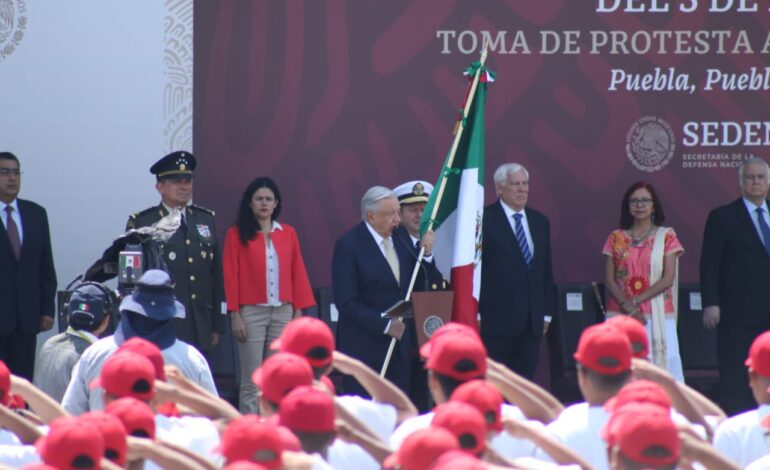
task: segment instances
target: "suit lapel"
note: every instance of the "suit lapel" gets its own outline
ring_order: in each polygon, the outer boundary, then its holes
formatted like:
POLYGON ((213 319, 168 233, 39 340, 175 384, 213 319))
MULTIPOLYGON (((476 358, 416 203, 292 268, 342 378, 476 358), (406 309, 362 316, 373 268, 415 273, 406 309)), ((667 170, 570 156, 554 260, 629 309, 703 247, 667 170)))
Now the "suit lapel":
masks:
POLYGON ((743 200, 743 198, 739 198, 734 204, 735 209, 737 212, 736 217, 740 225, 740 229, 744 231, 749 231, 752 235, 752 239, 755 241, 756 247, 766 253, 765 245, 760 237, 753 219, 754 215, 749 213, 743 200))
POLYGON ((502 202, 498 200, 497 204, 493 205, 493 216, 497 226, 495 231, 500 234, 503 239, 503 245, 514 258, 525 264, 524 258, 518 245, 518 242, 511 223, 510 223, 502 206, 502 202))

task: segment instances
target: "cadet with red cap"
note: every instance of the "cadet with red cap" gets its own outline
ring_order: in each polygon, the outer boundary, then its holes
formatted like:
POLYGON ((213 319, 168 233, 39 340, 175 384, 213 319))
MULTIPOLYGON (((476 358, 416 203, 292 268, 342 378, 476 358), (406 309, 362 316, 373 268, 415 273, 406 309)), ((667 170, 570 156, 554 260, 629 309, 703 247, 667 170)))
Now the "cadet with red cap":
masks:
POLYGON ((454 434, 442 427, 432 426, 414 432, 406 438, 401 446, 383 462, 386 468, 398 468, 402 470, 421 470, 428 469, 444 452, 460 449, 460 444, 454 434))
POLYGON ((117 417, 103 411, 93 411, 80 416, 81 421, 94 426, 98 429, 104 440, 105 448, 104 457, 108 460, 122 467, 126 465, 128 448, 127 439, 127 431, 121 420, 117 417))
MULTIPOLYGON (((575 355, 578 366, 578 384, 582 394, 586 401, 566 408, 555 421, 547 425, 547 432, 581 456, 597 470, 608 470, 606 447, 600 436, 600 430, 607 420, 608 414, 604 407, 605 403, 616 394, 626 383, 631 375, 632 348, 627 336, 616 328, 606 324, 599 324, 587 328, 582 332, 575 355)), ((539 451, 538 456, 544 459, 549 459, 544 453, 539 451)))
POLYGON ((680 458, 680 442, 678 430, 666 409, 654 404, 628 404, 616 411, 601 432, 606 441, 610 467, 614 470, 623 470, 639 468, 674 470, 680 458))
POLYGON ((754 398, 759 405, 756 409, 739 414, 724 421, 717 427, 714 439, 714 447, 723 454, 740 465, 745 466, 770 452, 766 437, 767 431, 762 424, 763 420, 770 416, 770 393, 768 389, 770 385, 770 330, 758 336, 751 345, 745 364, 748 368, 749 384, 754 398))
MULTIPOLYGON (((499 425, 498 416, 517 421, 527 420, 517 406, 502 403, 498 412, 493 411, 494 403, 503 402, 498 391, 482 380, 487 372, 487 357, 486 350, 477 332, 466 326, 454 323, 449 323, 436 331, 429 341, 421 348, 420 353, 427 358, 426 367, 428 371, 428 386, 437 404, 446 403, 455 392, 466 401, 485 400, 490 413, 494 415, 493 428, 499 425)), ((505 434, 497 433, 492 439, 490 445, 494 451, 505 457, 511 458, 534 455, 535 446, 532 442, 513 438, 505 434)), ((391 448, 399 448, 406 437, 418 430, 429 426, 434 416, 433 411, 407 420, 399 426, 390 438, 391 448)))
POLYGON ((276 425, 263 421, 258 416, 250 415, 235 419, 228 424, 217 451, 223 455, 227 463, 243 460, 251 461, 259 464, 270 470, 281 468, 283 464, 281 456, 285 449, 283 441, 276 425))
POLYGON ((460 448, 477 457, 481 457, 487 448, 486 437, 486 425, 484 417, 475 407, 466 403, 458 401, 451 401, 438 405, 435 409, 431 425, 444 428, 452 433, 458 440, 460 448))
POLYGON ((44 463, 51 465, 60 470, 93 469, 101 468, 101 460, 104 454, 105 448, 104 440, 96 427, 77 418, 71 417, 62 417, 52 422, 48 434, 37 442, 38 450, 44 463))
POLYGON ((304 358, 295 354, 286 352, 279 352, 265 360, 260 368, 255 370, 252 377, 253 382, 259 389, 259 408, 261 416, 266 417, 275 414, 282 399, 295 388, 302 386, 311 386, 313 382, 313 372, 310 366, 304 358))
MULTIPOLYGON (((454 390, 464 383, 473 380, 483 378, 487 370, 487 360, 486 349, 477 334, 468 334, 459 332, 435 335, 421 350, 430 352, 425 366, 428 371, 428 386, 437 405, 447 402, 454 390)), ((415 431, 429 426, 433 418, 433 411, 405 420, 393 433, 390 437, 390 444, 392 448, 398 448, 406 437, 415 431)))
POLYGON ((336 415, 333 397, 327 393, 311 387, 301 386, 294 389, 281 401, 279 409, 279 424, 289 429, 299 438, 304 452, 311 454, 318 454, 336 470, 356 470, 379 469, 380 465, 375 459, 357 445, 346 443, 337 438, 336 415))
POLYGON ((345 395, 336 397, 335 402, 365 424, 383 440, 387 440, 397 424, 417 414, 416 409, 405 394, 392 383, 382 378, 363 362, 335 350, 335 343, 333 333, 326 323, 313 317, 301 317, 289 323, 279 338, 274 341, 271 347, 280 351, 293 353, 304 357, 313 369, 314 377, 319 380, 328 379, 327 375, 335 368, 340 372, 353 378, 363 387, 372 398, 368 399, 355 395, 345 395))

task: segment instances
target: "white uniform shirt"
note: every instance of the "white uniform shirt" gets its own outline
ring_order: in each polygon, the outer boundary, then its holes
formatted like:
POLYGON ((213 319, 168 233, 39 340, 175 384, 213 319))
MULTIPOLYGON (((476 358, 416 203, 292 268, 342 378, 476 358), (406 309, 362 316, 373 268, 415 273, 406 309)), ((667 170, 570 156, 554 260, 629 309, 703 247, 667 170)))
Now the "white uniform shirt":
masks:
MULTIPOLYGON (((92 381, 99 376, 104 363, 118 347, 112 335, 98 341, 86 349, 73 370, 72 377, 62 400, 62 405, 70 414, 77 415, 93 410, 103 409, 101 389, 90 390, 89 386, 92 381)), ((161 351, 164 359, 164 363, 174 365, 188 378, 212 393, 217 394, 212 375, 206 360, 198 350, 181 340, 176 340, 171 346, 161 351)))
POLYGON ((756 460, 747 466, 746 465, 745 470, 770 470, 770 454, 760 458, 756 460))
POLYGON ((345 442, 337 438, 329 448, 327 455, 327 460, 330 466, 336 470, 380 470, 381 466, 374 458, 358 445, 345 442))
POLYGON ((770 447, 766 440, 765 434, 769 431, 761 425, 761 421, 770 414, 770 405, 760 405, 758 409, 742 413, 725 420, 717 427, 714 438, 714 448, 725 456, 737 463, 743 467, 765 455, 770 454, 770 447))
MULTIPOLYGON (((531 457, 535 455, 536 445, 530 441, 515 438, 504 432, 501 432, 490 439, 490 445, 497 453, 506 458, 512 459, 522 457, 531 457)), ((406 438, 415 431, 429 427, 432 421, 434 415, 433 411, 428 413, 411 418, 403 422, 393 433, 390 438, 390 445, 392 449, 398 449, 406 438)), ((519 408, 513 405, 507 404, 503 404, 501 414, 505 418, 521 421, 526 421, 531 424, 543 426, 539 422, 527 420, 519 408)))
POLYGON ((371 429, 383 442, 387 443, 395 429, 397 418, 396 408, 389 404, 379 403, 357 396, 348 395, 344 396, 337 396, 334 400, 371 429))
MULTIPOLYGON (((217 429, 209 418, 185 416, 181 417, 169 417, 159 414, 155 416, 156 428, 156 438, 175 444, 202 456, 220 467, 225 463, 222 455, 213 451, 220 443, 220 437, 217 429)), ((154 462, 145 461, 145 470, 161 469, 154 462)))
MULTIPOLYGON (((603 406, 590 406, 585 402, 566 407, 556 420, 546 426, 547 432, 558 441, 564 444, 583 458, 597 470, 609 470, 609 465, 607 459, 606 444, 600 436, 600 431, 608 419, 608 415, 603 406)), ((535 455, 542 460, 553 461, 546 453, 539 449, 535 455)))
POLYGON ((0 444, 0 464, 13 468, 20 468, 31 464, 42 463, 41 459, 34 445, 16 445, 0 444))

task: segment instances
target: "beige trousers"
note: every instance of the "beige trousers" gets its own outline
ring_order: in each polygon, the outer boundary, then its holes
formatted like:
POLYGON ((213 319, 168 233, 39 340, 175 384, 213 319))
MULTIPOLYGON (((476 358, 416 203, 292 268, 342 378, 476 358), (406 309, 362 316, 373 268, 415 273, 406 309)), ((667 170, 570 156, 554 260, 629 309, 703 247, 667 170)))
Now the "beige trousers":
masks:
POLYGON ((240 307, 240 314, 245 326, 247 338, 245 342, 237 342, 240 361, 240 375, 239 408, 242 413, 258 413, 257 390, 252 380, 252 375, 255 370, 260 367, 264 359, 270 356, 273 352, 269 347, 272 342, 280 336, 285 326, 292 318, 293 310, 291 304, 285 304, 278 307, 272 307, 252 305, 245 305, 240 307))

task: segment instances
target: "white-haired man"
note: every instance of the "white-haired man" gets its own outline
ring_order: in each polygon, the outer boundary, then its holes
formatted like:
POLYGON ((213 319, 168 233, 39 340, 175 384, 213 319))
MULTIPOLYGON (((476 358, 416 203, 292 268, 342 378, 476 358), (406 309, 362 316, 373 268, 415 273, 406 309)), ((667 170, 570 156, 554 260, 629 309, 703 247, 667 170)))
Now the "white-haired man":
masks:
MULTIPOLYGON (((415 342, 410 336, 414 328, 407 329, 403 321, 383 319, 380 315, 400 300, 404 299, 416 260, 409 247, 401 243, 394 242, 393 232, 401 221, 399 202, 393 190, 380 186, 374 186, 364 194, 361 204, 361 222, 338 239, 335 245, 332 262, 332 278, 334 302, 339 312, 337 346, 340 351, 361 361, 374 370, 380 370, 392 338, 400 339, 392 357, 386 377, 404 391, 408 393, 410 385, 410 360, 415 342)), ((346 376, 343 381, 344 393, 368 397, 364 388, 353 378, 346 376)))

